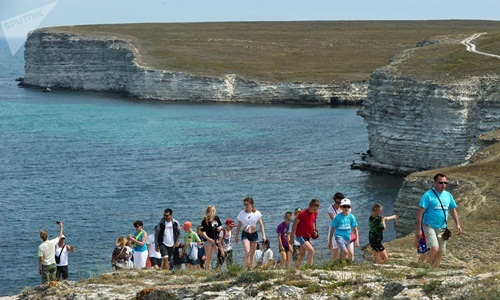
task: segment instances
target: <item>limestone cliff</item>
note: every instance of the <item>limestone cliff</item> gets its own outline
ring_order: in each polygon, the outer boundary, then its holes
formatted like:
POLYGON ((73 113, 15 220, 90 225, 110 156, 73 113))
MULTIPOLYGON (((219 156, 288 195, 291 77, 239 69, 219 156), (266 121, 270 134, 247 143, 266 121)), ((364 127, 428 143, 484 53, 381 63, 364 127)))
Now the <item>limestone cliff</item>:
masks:
POLYGON ((80 90, 121 92, 133 98, 180 101, 219 102, 276 103, 285 103, 315 105, 346 104, 360 104, 366 95, 368 83, 321 84, 300 82, 290 82, 274 83, 251 81, 234 74, 228 74, 220 78, 154 69, 141 66, 141 53, 129 40, 110 37, 59 32, 41 28, 29 34, 25 47, 25 72, 24 85, 80 90))
POLYGON ((394 64, 374 71, 371 78, 368 95, 358 114, 362 116, 367 124, 369 139, 369 152, 362 167, 398 173, 403 173, 463 164, 480 146, 477 139, 479 135, 500 127, 500 78, 499 74, 474 77, 448 82, 439 82, 432 80, 419 80, 394 72, 394 64))

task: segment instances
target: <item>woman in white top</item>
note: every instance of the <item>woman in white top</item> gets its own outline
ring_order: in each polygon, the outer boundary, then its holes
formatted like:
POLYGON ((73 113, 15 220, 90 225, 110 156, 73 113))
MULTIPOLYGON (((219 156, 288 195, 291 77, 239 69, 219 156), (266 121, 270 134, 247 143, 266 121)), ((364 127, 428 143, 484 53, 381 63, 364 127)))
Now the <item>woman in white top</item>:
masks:
POLYGON ((254 201, 252 197, 246 197, 243 202, 245 209, 240 211, 237 218, 238 219, 238 223, 235 236, 235 244, 239 243, 238 242, 238 236, 241 228, 242 229, 241 238, 244 250, 244 263, 250 270, 254 265, 254 255, 258 242, 257 224, 259 224, 262 234, 262 240, 266 241, 265 231, 260 212, 254 208, 254 201))

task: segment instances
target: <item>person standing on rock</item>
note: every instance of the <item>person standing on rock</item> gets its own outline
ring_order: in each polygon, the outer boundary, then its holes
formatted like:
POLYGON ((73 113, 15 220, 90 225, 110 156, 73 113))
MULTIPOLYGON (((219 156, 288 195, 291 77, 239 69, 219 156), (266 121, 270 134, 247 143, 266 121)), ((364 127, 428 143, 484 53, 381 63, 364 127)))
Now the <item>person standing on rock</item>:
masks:
POLYGON ((40 237, 43 242, 39 245, 38 249, 39 265, 38 269, 39 273, 42 277, 42 283, 44 284, 56 280, 56 270, 55 251, 55 247, 63 235, 63 225, 61 221, 56 221, 60 228, 59 232, 59 236, 53 239, 48 240, 48 234, 46 230, 42 229, 40 233, 40 237))
POLYGON ((69 252, 73 252, 74 248, 70 245, 65 243, 66 240, 63 234, 55 248, 55 256, 57 269, 56 273, 56 277, 58 281, 67 280, 69 273, 69 267, 68 269, 69 261, 68 257, 69 252))
POLYGON ((425 234, 428 249, 430 249, 429 258, 430 263, 433 268, 438 268, 446 248, 446 242, 443 238, 443 234, 447 226, 447 222, 448 214, 450 214, 456 225, 457 232, 458 236, 462 233, 462 229, 459 220, 458 214, 456 210, 457 205, 453 197, 449 192, 445 191, 448 182, 444 174, 439 173, 434 176, 434 188, 424 193, 420 200, 419 206, 417 214, 416 234, 420 238, 425 234))

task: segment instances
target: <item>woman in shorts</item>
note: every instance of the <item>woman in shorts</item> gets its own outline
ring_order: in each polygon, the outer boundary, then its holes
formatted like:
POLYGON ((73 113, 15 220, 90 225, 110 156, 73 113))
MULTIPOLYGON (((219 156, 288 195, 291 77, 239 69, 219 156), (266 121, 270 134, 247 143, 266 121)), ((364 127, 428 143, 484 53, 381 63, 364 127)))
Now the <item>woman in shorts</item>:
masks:
POLYGON ((257 224, 259 225, 262 233, 262 240, 266 242, 266 237, 265 232, 264 225, 262 221, 262 215, 259 211, 255 209, 253 197, 246 197, 243 202, 245 208, 241 210, 237 217, 238 221, 235 237, 235 244, 239 243, 238 242, 238 236, 241 229, 241 240, 243 245, 244 251, 244 265, 251 269, 254 264, 254 255, 258 242, 257 224))

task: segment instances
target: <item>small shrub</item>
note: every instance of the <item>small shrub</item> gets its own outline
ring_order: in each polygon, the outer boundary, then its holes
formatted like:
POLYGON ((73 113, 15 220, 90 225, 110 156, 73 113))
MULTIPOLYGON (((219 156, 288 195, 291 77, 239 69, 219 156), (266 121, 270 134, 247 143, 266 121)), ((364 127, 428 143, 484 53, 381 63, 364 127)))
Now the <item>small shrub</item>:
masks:
POLYGON ((442 282, 438 280, 432 280, 427 283, 423 285, 422 284, 422 289, 424 293, 429 294, 430 294, 435 291, 440 287, 442 282))
POLYGON ((270 279, 275 275, 271 272, 269 272, 260 270, 256 270, 254 271, 249 271, 241 273, 236 279, 236 283, 257 283, 263 281, 265 281, 270 279))
POLYGON ((214 283, 209 285, 208 284, 205 288, 204 286, 204 290, 211 291, 223 291, 227 289, 227 285, 223 283, 217 282, 214 283))
POLYGON ((270 290, 273 286, 273 284, 269 282, 265 282, 261 284, 258 287, 259 290, 261 291, 265 291, 270 290))
POLYGON ((288 280, 290 281, 285 281, 284 284, 293 286, 301 288, 305 288, 305 287, 309 286, 309 282, 305 281, 295 280, 288 280))
POLYGON ((307 285, 306 290, 307 293, 319 293, 321 291, 321 287, 320 285, 316 283, 312 283, 312 284, 307 285))

